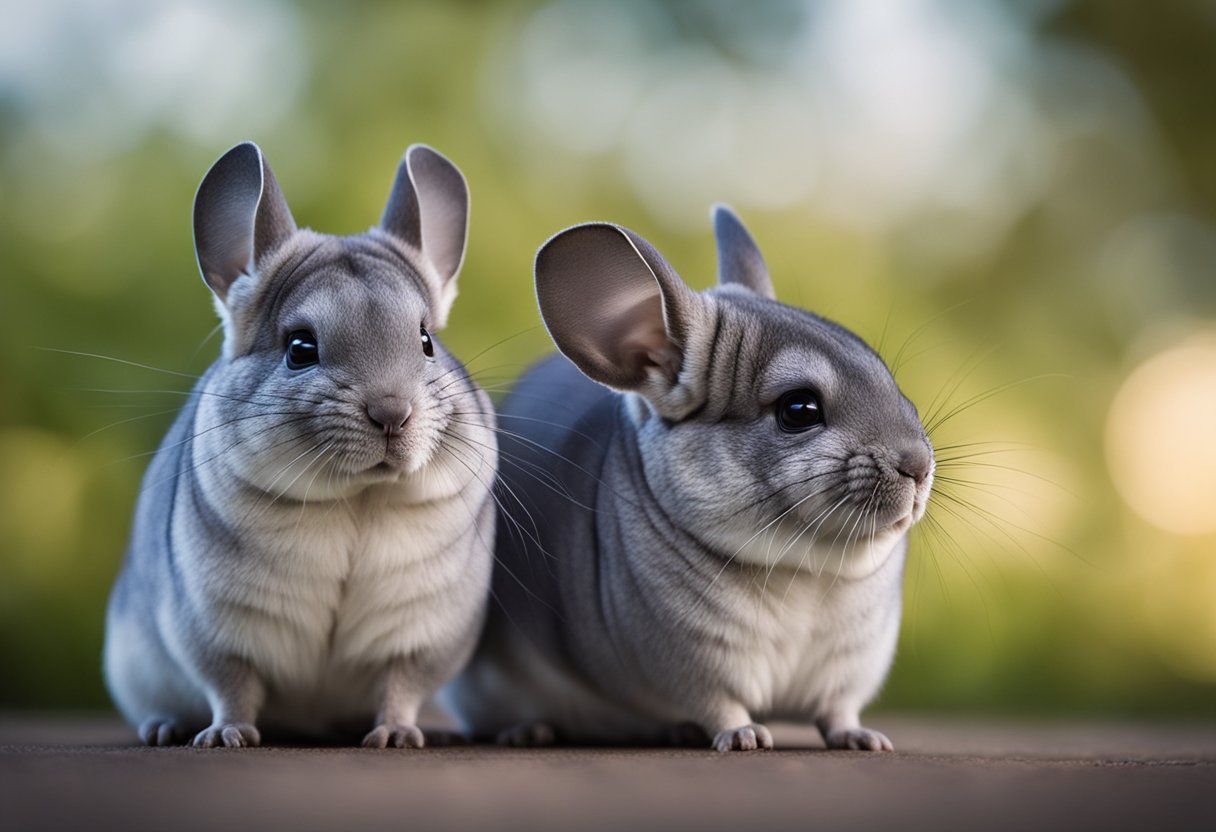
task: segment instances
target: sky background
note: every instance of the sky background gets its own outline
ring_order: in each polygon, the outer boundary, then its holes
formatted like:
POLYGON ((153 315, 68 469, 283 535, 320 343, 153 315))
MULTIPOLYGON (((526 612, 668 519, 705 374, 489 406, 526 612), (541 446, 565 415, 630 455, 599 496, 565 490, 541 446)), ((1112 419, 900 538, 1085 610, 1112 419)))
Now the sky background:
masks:
POLYGON ((445 342, 495 395, 550 345, 535 310, 530 267, 536 247, 559 228, 590 219, 623 223, 651 240, 693 287, 709 286, 716 268, 707 210, 715 200, 733 204, 765 252, 780 299, 841 321, 879 348, 922 413, 948 417, 936 430, 942 500, 913 537, 901 647, 881 708, 1010 713, 1216 715, 1216 33, 1216 5, 1202 0, 1167 0, 1152 7, 1089 0, 888 0, 360 3, 169 0, 0 0, 0 625, 0 707, 105 708, 99 661, 105 598, 120 560, 143 470, 191 380, 218 355, 214 310, 193 258, 190 215, 194 189, 211 162, 240 139, 261 144, 300 224, 331 233, 358 233, 378 220, 401 152, 412 142, 431 143, 465 171, 473 195, 470 245, 445 342))

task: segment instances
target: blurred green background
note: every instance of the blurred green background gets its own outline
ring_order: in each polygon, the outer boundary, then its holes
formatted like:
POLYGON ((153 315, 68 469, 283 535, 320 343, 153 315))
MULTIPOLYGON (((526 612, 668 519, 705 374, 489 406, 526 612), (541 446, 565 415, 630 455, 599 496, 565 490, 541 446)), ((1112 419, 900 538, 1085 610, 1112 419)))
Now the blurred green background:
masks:
POLYGON ((715 270, 707 207, 726 200, 744 216, 765 252, 782 298, 836 318, 901 360, 897 378, 923 411, 964 408, 935 432, 944 464, 936 523, 920 527, 909 563, 904 640, 881 707, 1019 713, 1216 715, 1216 4, 1203 0, 1139 4, 1075 0, 708 2, 333 3, 176 0, 0 1, 0 646, 0 707, 91 708, 107 703, 98 672, 105 598, 121 555, 140 476, 190 379, 54 350, 87 352, 182 373, 200 373, 218 352, 211 299, 195 268, 190 225, 192 193, 210 162, 246 137, 263 145, 300 224, 335 233, 355 233, 376 222, 402 149, 411 142, 433 143, 469 176, 473 205, 470 247, 446 341, 495 392, 549 346, 535 311, 529 272, 534 249, 555 230, 582 220, 612 219, 652 240, 693 286, 707 286, 715 270))

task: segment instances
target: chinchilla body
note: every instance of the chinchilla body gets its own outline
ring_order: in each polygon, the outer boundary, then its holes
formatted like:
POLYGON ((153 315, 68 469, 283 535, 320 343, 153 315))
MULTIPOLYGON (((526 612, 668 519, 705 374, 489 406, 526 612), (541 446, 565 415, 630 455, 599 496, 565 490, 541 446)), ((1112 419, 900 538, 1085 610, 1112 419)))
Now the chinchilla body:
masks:
POLYGON ((197 384, 145 474, 126 558, 109 601, 104 662, 106 679, 116 704, 148 744, 255 745, 262 726, 315 737, 360 727, 367 745, 420 746, 424 740, 415 723, 419 705, 467 661, 482 625, 491 572, 496 441, 490 401, 431 333, 445 324, 465 243, 467 194, 461 173, 434 150, 416 145, 405 154, 381 226, 356 237, 335 237, 297 229, 260 150, 245 143, 222 157, 202 182, 194 211, 199 264, 217 299, 225 334, 223 353, 197 384))
POLYGON ((933 453, 916 413, 878 356, 855 335, 828 320, 776 302, 759 252, 735 216, 720 206, 715 213, 720 259, 720 286, 695 294, 644 239, 613 225, 584 225, 555 236, 537 256, 537 288, 543 318, 562 353, 529 370, 500 409, 503 460, 494 609, 472 665, 444 693, 472 731, 518 744, 549 742, 658 742, 695 733, 721 750, 772 746, 763 719, 816 723, 830 747, 891 748, 889 740, 859 723, 859 712, 877 693, 893 660, 900 619, 902 575, 909 527, 922 516, 932 479, 933 453))

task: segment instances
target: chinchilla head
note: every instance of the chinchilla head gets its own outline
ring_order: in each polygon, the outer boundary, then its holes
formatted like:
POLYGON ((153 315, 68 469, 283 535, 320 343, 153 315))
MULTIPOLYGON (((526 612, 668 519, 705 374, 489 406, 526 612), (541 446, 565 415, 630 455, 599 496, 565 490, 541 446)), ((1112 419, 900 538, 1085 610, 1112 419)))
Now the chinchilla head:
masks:
POLYGON ((644 468, 644 499, 656 499, 670 518, 721 554, 740 561, 857 575, 875 567, 924 513, 933 475, 934 454, 915 407, 902 393, 882 359, 856 335, 836 323, 777 301, 762 255, 738 218, 723 205, 712 211, 719 261, 718 285, 699 294, 687 286, 653 246, 632 231, 606 223, 580 225, 557 234, 543 246, 536 257, 536 284, 541 313, 556 344, 588 377, 623 393, 640 452, 632 464, 644 468))
POLYGON ((215 296, 224 329, 223 357, 214 367, 201 394, 199 435, 214 453, 222 454, 242 479, 278 496, 317 499, 348 494, 372 483, 398 480, 423 472, 436 455, 463 394, 465 410, 477 410, 476 392, 433 334, 446 322, 466 244, 468 193, 464 177, 452 163, 428 146, 412 145, 402 158, 380 225, 358 236, 336 237, 297 228, 272 171, 256 145, 243 142, 215 162, 199 187, 194 206, 195 243, 200 270, 215 296))

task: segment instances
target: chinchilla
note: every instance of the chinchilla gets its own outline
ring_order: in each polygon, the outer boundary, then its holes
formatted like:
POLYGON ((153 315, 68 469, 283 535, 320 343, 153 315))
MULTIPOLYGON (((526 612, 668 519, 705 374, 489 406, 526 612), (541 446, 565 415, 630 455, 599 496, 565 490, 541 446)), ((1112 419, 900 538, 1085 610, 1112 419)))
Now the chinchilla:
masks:
POLYGON ((466 245, 468 196, 465 178, 451 162, 428 146, 412 145, 403 156, 380 225, 358 236, 336 237, 298 228, 258 146, 244 142, 220 157, 202 181, 194 203, 195 244, 201 273, 214 294, 224 330, 223 353, 199 380, 145 474, 126 557, 109 601, 103 669, 113 699, 147 744, 259 745, 259 726, 311 737, 358 725, 365 746, 422 747, 425 738, 415 723, 421 702, 459 670, 473 650, 484 618, 492 567, 494 514, 491 490, 498 463, 490 400, 433 334, 446 323, 466 245))
POLYGON ((499 517, 494 607, 476 656, 443 696, 473 733, 520 745, 553 742, 658 742, 692 733, 721 751, 772 747, 764 719, 814 722, 829 748, 890 749, 888 738, 859 724, 859 712, 877 693, 892 662, 900 620, 902 576, 909 528, 923 515, 933 479, 934 455, 920 418, 878 355, 853 333, 832 321, 777 302, 761 253, 731 210, 719 205, 712 213, 719 256, 719 285, 700 293, 692 291, 653 247, 634 232, 604 222, 575 226, 549 239, 536 256, 536 288, 542 317, 561 353, 529 370, 500 409, 503 498, 512 510, 499 517))

